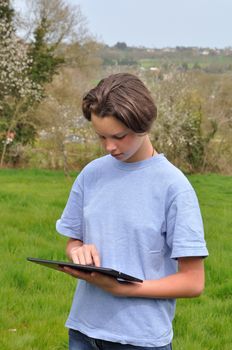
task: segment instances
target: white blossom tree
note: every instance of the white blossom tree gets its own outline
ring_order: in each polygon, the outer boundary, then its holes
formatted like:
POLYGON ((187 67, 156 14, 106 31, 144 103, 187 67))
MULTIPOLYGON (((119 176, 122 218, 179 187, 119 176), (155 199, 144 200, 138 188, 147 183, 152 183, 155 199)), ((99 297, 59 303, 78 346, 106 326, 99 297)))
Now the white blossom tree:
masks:
POLYGON ((202 120, 203 116, 202 105, 202 100, 198 91, 194 89, 189 82, 186 74, 180 73, 172 73, 167 80, 162 81, 157 85, 155 90, 156 100, 158 107, 158 118, 154 125, 152 134, 156 147, 163 152, 178 166, 183 168, 183 170, 192 172, 200 169, 203 162, 205 141, 206 143, 205 135, 202 134, 202 120))
MULTIPOLYGON (((15 16, 9 0, 2 0, 0 4, 0 116, 0 166, 3 166, 4 160, 14 150, 12 161, 23 146, 34 141, 37 135, 39 125, 43 122, 35 112, 41 101, 49 92, 48 86, 52 83, 53 78, 56 73, 60 72, 60 66, 65 62, 67 54, 66 49, 71 42, 79 47, 82 53, 91 40, 86 29, 85 20, 79 5, 71 6, 62 0, 27 0, 27 13, 31 15, 28 18, 20 13, 15 16), (25 34, 24 39, 19 39, 14 28, 14 23, 20 30, 21 35, 25 34)), ((86 53, 78 56, 75 49, 75 59, 73 64, 76 64, 76 57, 81 56, 81 60, 86 62, 86 53)))
POLYGON ((0 140, 1 144, 0 147, 1 153, 0 166, 3 166, 7 148, 11 146, 18 138, 19 141, 20 128, 25 122, 25 118, 28 118, 29 112, 35 103, 39 102, 42 96, 42 90, 41 86, 30 79, 28 73, 32 62, 27 53, 27 45, 16 36, 12 21, 13 19, 14 12, 10 5, 9 0, 2 0, 0 6, 0 140))

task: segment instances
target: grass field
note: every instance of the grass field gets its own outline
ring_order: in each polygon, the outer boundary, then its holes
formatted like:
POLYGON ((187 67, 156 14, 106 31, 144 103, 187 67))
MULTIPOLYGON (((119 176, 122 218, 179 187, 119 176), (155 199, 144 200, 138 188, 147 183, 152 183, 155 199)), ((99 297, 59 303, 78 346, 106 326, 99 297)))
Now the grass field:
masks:
MULTIPOLYGON (((1 283, 0 294, 0 350, 7 350, 61 350, 67 349, 67 332, 64 325, 70 306, 75 286, 75 280, 61 273, 38 266, 26 261, 26 256, 35 256, 56 259, 65 259, 64 247, 66 239, 55 233, 55 221, 60 215, 64 206, 75 175, 68 179, 60 172, 56 172, 33 170, 0 170, 0 223, 1 228, 0 245, 0 259, 1 263, 0 278, 1 283)), ((178 299, 176 317, 174 323, 175 338, 173 346, 175 350, 231 350, 232 281, 232 271, 231 267, 232 259, 232 177, 226 177, 215 175, 194 175, 189 178, 197 192, 201 206, 210 256, 206 261, 206 288, 204 294, 198 299, 178 299)))
POLYGON ((216 56, 210 56, 199 55, 197 56, 187 55, 184 53, 175 54, 175 55, 171 54, 170 56, 166 54, 164 56, 145 59, 141 59, 138 61, 141 66, 145 68, 155 67, 160 67, 164 64, 171 64, 180 65, 180 66, 184 63, 188 64, 188 68, 192 68, 196 64, 203 69, 208 67, 209 69, 214 67, 220 68, 223 70, 226 66, 230 68, 231 62, 231 56, 218 55, 216 56))

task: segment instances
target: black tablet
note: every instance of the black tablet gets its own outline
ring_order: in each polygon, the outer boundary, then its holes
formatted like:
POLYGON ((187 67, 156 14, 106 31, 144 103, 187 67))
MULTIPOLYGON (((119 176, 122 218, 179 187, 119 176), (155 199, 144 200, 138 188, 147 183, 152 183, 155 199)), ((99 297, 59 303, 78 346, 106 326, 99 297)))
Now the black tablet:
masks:
POLYGON ((36 258, 28 257, 27 260, 44 266, 58 270, 59 270, 59 268, 67 266, 72 268, 78 270, 86 272, 97 272, 105 274, 115 278, 120 281, 137 282, 143 282, 143 280, 116 270, 109 268, 102 267, 98 267, 91 265, 87 265, 75 264, 70 262, 60 261, 49 260, 36 258))

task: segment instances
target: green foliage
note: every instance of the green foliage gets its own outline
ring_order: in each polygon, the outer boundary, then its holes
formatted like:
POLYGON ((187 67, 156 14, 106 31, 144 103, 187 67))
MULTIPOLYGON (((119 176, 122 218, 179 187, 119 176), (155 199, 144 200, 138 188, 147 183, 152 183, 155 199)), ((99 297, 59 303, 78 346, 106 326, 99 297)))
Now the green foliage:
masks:
POLYGON ((113 46, 116 48, 120 50, 126 50, 127 48, 127 44, 124 42, 118 42, 113 46))
POLYGON ((49 31, 48 18, 42 18, 34 33, 34 43, 30 45, 29 50, 26 50, 25 44, 19 43, 16 38, 12 23, 14 11, 10 9, 9 4, 4 7, 5 11, 2 16, 2 25, 0 33, 4 33, 2 44, 4 48, 4 61, 0 64, 1 82, 4 87, 0 105, 0 111, 2 115, 0 127, 0 138, 1 166, 5 160, 10 161, 14 164, 20 160, 21 153, 17 151, 21 146, 33 143, 37 134, 37 128, 40 121, 33 117, 33 112, 37 107, 44 93, 45 84, 51 81, 60 64, 64 62, 63 58, 55 56, 56 45, 47 45, 45 38, 49 31), (8 134, 13 132, 16 137, 9 141, 8 134), (6 64, 9 72, 8 77, 5 72, 6 64), (7 20, 8 30, 4 26, 7 20))
MULTIPOLYGON (((0 219, 1 225, 0 248, 0 259, 3 267, 0 271, 1 286, 0 291, 0 306, 1 310, 0 321, 0 349, 9 350, 15 349, 20 350, 68 349, 67 332, 64 327, 64 323, 68 315, 76 283, 71 277, 49 269, 26 262, 26 257, 31 256, 65 260, 65 249, 66 239, 55 232, 55 221, 60 217, 76 174, 72 173, 69 178, 65 178, 62 172, 31 170, 8 170, 2 169, 0 173, 0 219)), ((231 350, 231 330, 229 326, 231 319, 232 301, 231 297, 232 277, 230 262, 232 258, 232 245, 231 241, 232 227, 231 211, 232 207, 232 177, 212 175, 194 175, 189 178, 198 195, 204 222, 207 244, 210 255, 205 261, 206 271, 206 288, 204 293, 201 297, 194 299, 179 299, 177 303, 176 316, 174 322, 174 349, 187 350, 231 350)))
POLYGON ((40 24, 39 24, 34 33, 34 42, 31 46, 29 51, 29 55, 32 59, 32 63, 31 68, 29 74, 32 80, 38 83, 44 84, 51 81, 53 77, 57 72, 58 67, 64 62, 64 58, 55 56, 56 45, 48 45, 45 39, 49 29, 48 23, 48 19, 43 17, 40 24))
POLYGON ((14 10, 9 5, 9 0, 2 0, 0 4, 0 19, 5 18, 6 18, 8 22, 11 22, 14 15, 14 10))

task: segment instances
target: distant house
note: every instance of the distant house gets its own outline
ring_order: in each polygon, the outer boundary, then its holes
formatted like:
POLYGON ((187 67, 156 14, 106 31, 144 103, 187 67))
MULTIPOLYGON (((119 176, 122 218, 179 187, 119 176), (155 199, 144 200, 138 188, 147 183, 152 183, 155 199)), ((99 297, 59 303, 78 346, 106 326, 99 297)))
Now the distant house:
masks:
POLYGON ((205 50, 200 53, 203 55, 209 55, 210 52, 207 50, 205 50))
POLYGON ((150 67, 150 71, 151 71, 159 73, 160 71, 161 70, 157 67, 150 67))

